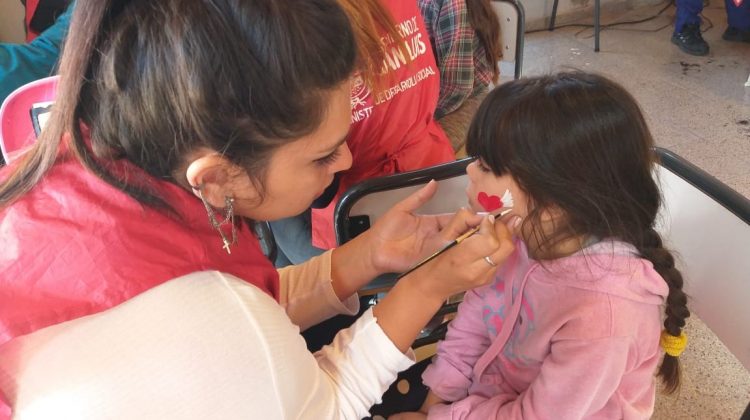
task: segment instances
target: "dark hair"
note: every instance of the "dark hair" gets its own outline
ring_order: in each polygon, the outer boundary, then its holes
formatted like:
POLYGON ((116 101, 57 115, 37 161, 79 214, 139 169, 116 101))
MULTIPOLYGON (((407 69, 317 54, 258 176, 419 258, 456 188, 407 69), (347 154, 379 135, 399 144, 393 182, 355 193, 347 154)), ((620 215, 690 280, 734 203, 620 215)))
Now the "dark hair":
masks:
POLYGON ((188 153, 200 148, 215 150, 245 169, 260 187, 268 157, 276 148, 316 130, 327 111, 327 93, 345 81, 355 69, 356 49, 349 21, 335 0, 77 0, 60 67, 61 80, 51 122, 31 151, 23 156, 7 180, 0 187, 0 206, 6 206, 31 189, 66 151, 101 178, 145 204, 169 208, 144 182, 110 170, 110 163, 123 157, 156 178, 171 180, 188 153), (82 125, 90 131, 91 145, 85 143, 82 125), (71 141, 60 140, 68 133, 71 141))
POLYGON ((493 82, 497 82, 499 74, 498 60, 503 56, 502 49, 500 26, 499 20, 490 3, 490 0, 466 0, 466 4, 470 23, 484 48, 487 61, 490 65, 493 71, 493 82))
MULTIPOLYGON (((601 76, 577 72, 569 72, 508 82, 491 91, 478 110, 468 132, 467 153, 482 158, 483 163, 497 175, 510 173, 521 189, 528 194, 530 213, 524 222, 541 244, 551 245, 572 236, 585 235, 601 238, 613 237, 634 245, 643 257, 650 261, 669 286, 664 327, 670 335, 679 336, 689 312, 681 274, 675 267, 672 255, 662 245, 661 239, 654 226, 661 202, 661 194, 652 173, 655 156, 652 137, 636 101, 623 87, 601 76), (552 206, 564 211, 565 218, 548 238, 538 229, 541 212, 552 206)), ((665 354, 658 373, 664 383, 666 392, 673 392, 679 384, 679 364, 677 358, 665 354)))

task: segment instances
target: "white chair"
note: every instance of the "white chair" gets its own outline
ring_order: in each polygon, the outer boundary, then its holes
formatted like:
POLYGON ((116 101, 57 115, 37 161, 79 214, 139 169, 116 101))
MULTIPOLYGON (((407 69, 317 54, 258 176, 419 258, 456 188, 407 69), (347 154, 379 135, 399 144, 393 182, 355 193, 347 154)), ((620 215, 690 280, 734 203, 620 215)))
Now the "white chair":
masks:
MULTIPOLYGON (((657 229, 663 237, 666 246, 675 253, 679 268, 685 279, 685 290, 690 298, 688 304, 692 312, 706 324, 750 372, 750 329, 746 326, 750 317, 750 227, 750 201, 684 159, 665 149, 656 148, 660 162, 655 172, 662 189, 664 201, 657 229)), ((423 214, 451 212, 466 205, 465 186, 467 182, 465 168, 472 159, 465 159, 408 173, 367 180, 347 191, 338 204, 334 216, 337 240, 343 244, 365 230, 396 203, 432 179, 438 180, 438 190, 435 197, 419 211, 423 214)), ((373 408, 373 413, 386 416, 393 412, 417 408, 426 392, 421 383, 421 373, 428 362, 424 362, 399 375, 399 381, 409 381, 409 393, 401 393, 394 384, 384 397, 384 403, 373 408)), ((382 276, 363 289, 362 294, 384 292, 394 283, 396 274, 382 276)), ((743 419, 750 415, 749 404, 743 419)))
POLYGON ((658 229, 665 239, 665 246, 676 251, 677 264, 685 279, 684 288, 689 297, 689 307, 712 331, 738 359, 746 369, 750 372, 750 329, 747 324, 750 319, 750 237, 750 201, 692 164, 667 150, 659 149, 662 165, 659 173, 664 199, 664 207, 658 229))

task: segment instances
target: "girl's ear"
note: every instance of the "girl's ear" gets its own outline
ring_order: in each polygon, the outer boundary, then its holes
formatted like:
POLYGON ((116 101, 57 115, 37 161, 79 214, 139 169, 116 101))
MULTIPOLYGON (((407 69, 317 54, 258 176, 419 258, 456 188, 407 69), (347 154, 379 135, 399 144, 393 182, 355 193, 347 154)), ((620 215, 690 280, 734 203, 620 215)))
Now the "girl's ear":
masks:
POLYGON ((200 156, 189 163, 185 174, 187 181, 192 188, 193 193, 198 197, 202 196, 209 204, 216 208, 223 208, 225 204, 225 197, 235 197, 232 191, 231 174, 235 166, 234 164, 219 154, 213 153, 209 153, 200 156))
POLYGON ((565 214, 564 211, 557 206, 553 204, 543 209, 541 214, 543 219, 551 219, 558 220, 566 215, 565 214))

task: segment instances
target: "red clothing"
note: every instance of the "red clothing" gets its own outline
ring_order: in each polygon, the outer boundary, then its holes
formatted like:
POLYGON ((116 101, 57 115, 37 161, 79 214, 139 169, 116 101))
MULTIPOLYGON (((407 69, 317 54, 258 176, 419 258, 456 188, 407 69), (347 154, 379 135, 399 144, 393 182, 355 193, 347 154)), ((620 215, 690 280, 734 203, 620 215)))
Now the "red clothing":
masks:
MULTIPOLYGON (((238 230, 238 243, 231 248, 231 256, 223 249, 221 240, 210 224, 203 204, 189 192, 171 183, 154 180, 129 164, 118 163, 116 170, 128 169, 132 179, 142 179, 180 214, 182 220, 141 204, 82 168, 77 161, 70 159, 55 165, 37 186, 12 205, 0 210, 0 346, 14 338, 45 327, 109 309, 159 284, 195 271, 216 270, 231 274, 250 282, 278 300, 279 296, 278 273, 262 253, 257 240, 249 227, 243 224, 238 230)), ((0 396, 0 420, 10 414, 0 396)))
POLYGON ((0 305, 0 345, 17 336, 30 333, 37 329, 107 309, 165 281, 196 271, 217 270, 231 274, 251 282, 277 299, 279 291, 277 272, 262 254, 257 240, 246 225, 239 227, 237 244, 232 247, 232 254, 227 254, 218 235, 211 226, 202 203, 189 192, 171 183, 151 180, 150 184, 178 211, 183 220, 142 205, 85 170, 74 159, 55 165, 35 189, 10 206, 0 211, 0 305))
POLYGON ((403 55, 399 54, 392 39, 383 36, 387 57, 384 64, 383 86, 376 92, 372 92, 360 81, 354 88, 352 94, 352 125, 348 141, 353 157, 353 167, 342 174, 337 196, 326 209, 312 209, 313 245, 320 248, 331 248, 336 245, 333 228, 333 212, 339 196, 349 187, 364 179, 417 169, 454 160, 455 155, 449 140, 433 117, 437 104, 440 87, 439 75, 422 16, 415 0, 381 0, 381 4, 390 12, 404 41, 403 55), (407 56, 412 58, 412 62, 407 62, 407 56))
POLYGON ((31 28, 31 21, 37 8, 39 4, 40 0, 27 0, 25 4, 25 17, 24 21, 27 32, 26 38, 26 42, 30 42, 40 34, 31 28))

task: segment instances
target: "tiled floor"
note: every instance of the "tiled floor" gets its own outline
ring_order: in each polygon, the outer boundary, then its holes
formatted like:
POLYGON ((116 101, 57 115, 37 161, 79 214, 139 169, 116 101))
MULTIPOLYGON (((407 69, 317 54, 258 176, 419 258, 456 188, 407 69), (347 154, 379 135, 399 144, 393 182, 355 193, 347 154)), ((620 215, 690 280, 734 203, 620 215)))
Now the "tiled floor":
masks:
MULTIPOLYGON (((680 52, 670 41, 674 8, 670 8, 657 18, 645 23, 604 30, 601 35, 601 52, 593 52, 593 29, 567 28, 526 34, 524 75, 536 75, 569 67, 603 73, 615 79, 631 91, 643 108, 658 145, 668 148, 686 158, 744 195, 750 197, 750 88, 743 87, 750 74, 750 44, 737 44, 720 40, 726 23, 723 1, 713 0, 703 13, 713 25, 706 22, 704 36, 711 46, 711 53, 705 57, 693 57, 680 52)), ((683 387, 672 397, 658 396, 655 419, 738 419, 750 399, 750 375, 698 319, 691 319, 687 327, 691 342, 683 357, 683 387)), ((603 13, 603 23, 638 19, 653 15, 664 7, 664 3, 621 13, 603 13)))

